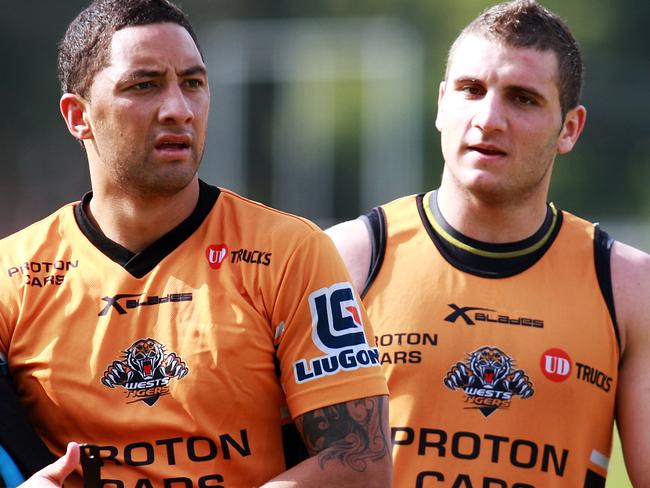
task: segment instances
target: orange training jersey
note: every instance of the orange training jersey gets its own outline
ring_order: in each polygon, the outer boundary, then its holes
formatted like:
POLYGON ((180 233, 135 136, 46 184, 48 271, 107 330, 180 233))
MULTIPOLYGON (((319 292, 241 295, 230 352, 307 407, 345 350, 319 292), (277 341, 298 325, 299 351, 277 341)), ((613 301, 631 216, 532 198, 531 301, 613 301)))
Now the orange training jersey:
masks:
MULTIPOLYGON (((338 254, 328 238, 312 224, 202 183, 198 205, 190 217, 154 244, 135 255, 101 235, 82 210, 92 196, 87 195, 82 204, 72 204, 0 243, 0 352, 6 353, 15 385, 35 426, 50 448, 60 456, 69 440, 99 445, 103 486, 108 488, 159 487, 254 487, 285 470, 281 429, 288 419, 327 405, 387 393, 365 312, 359 307, 338 254)), ((69 486, 81 486, 80 476, 74 475, 69 486)))
POLYGON ((490 245, 469 239, 452 229, 438 212, 434 193, 399 199, 368 214, 377 244, 364 302, 374 326, 382 364, 391 391, 390 412, 393 442, 395 488, 497 488, 604 487, 611 442, 619 353, 615 326, 608 307, 612 303, 607 253, 595 252, 595 241, 607 248, 606 234, 589 223, 549 206, 545 223, 533 237, 519 243, 490 245))

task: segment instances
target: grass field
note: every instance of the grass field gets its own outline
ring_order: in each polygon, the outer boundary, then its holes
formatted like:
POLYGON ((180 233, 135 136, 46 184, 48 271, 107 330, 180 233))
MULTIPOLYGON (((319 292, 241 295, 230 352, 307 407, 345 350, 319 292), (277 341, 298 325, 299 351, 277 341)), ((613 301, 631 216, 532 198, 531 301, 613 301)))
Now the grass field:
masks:
POLYGON ((615 435, 607 481, 606 488, 632 488, 632 485, 627 475, 625 468, 619 439, 617 431, 615 429, 615 435))

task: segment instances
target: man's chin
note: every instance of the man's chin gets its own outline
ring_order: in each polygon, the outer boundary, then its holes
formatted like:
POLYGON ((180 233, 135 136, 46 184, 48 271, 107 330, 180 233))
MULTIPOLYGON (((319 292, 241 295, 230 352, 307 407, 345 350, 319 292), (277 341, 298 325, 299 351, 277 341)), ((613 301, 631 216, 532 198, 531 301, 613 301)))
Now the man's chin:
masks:
POLYGON ((157 174, 150 174, 147 178, 140 180, 138 185, 140 194, 144 196, 156 196, 160 197, 164 196, 171 197, 183 191, 190 185, 198 180, 198 166, 187 166, 184 162, 177 165, 172 165, 165 171, 160 172, 157 174))

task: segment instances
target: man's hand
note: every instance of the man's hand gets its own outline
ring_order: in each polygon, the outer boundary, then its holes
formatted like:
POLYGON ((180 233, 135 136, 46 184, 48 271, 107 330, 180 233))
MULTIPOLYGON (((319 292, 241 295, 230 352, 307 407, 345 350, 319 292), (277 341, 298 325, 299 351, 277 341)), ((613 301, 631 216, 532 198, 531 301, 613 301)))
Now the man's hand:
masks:
POLYGON ((18 488, 61 488, 66 477, 78 466, 80 458, 80 449, 78 444, 74 442, 69 442, 66 453, 56 461, 37 472, 22 484, 18 488))

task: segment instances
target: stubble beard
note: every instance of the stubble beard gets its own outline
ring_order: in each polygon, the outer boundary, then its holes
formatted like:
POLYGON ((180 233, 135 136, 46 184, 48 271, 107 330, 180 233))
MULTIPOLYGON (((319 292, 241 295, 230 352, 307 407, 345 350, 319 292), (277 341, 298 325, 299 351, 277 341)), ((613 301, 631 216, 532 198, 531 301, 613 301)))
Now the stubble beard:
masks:
MULTIPOLYGON (((171 197, 183 190, 192 182, 198 171, 203 154, 203 148, 200 152, 193 146, 191 156, 187 161, 167 161, 163 163, 155 161, 152 156, 147 156, 140 164, 122 163, 116 165, 114 175, 122 191, 138 198, 171 197)), ((153 150, 146 151, 149 155, 153 154, 153 150)))
POLYGON ((530 165, 524 165, 530 170, 523 174, 517 174, 514 178, 500 177, 496 175, 490 175, 485 179, 482 175, 475 179, 472 175, 457 174, 450 168, 449 173, 455 187, 463 193, 466 200, 478 202, 486 206, 503 208, 512 207, 519 207, 536 198, 542 192, 545 198, 548 191, 548 181, 553 164, 553 159, 549 162, 547 157, 538 158, 530 165), (534 169, 540 167, 539 172, 534 169))

